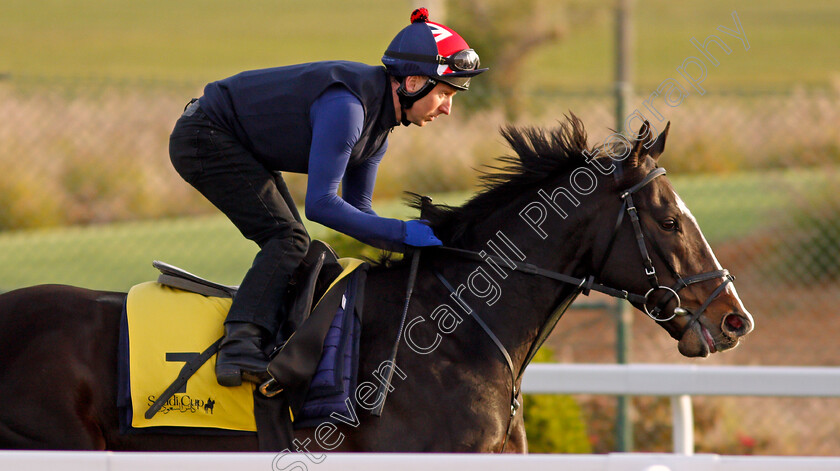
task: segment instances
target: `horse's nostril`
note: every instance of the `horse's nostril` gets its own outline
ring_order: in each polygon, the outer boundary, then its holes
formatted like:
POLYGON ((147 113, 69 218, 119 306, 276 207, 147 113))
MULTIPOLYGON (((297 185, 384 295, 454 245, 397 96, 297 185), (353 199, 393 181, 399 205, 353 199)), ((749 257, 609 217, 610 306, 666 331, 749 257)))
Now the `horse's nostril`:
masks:
POLYGON ((728 316, 726 321, 728 326, 734 330, 737 330, 743 327, 743 322, 739 317, 733 316, 728 316))
POLYGON ((735 313, 731 313, 724 318, 723 323, 724 330, 728 333, 738 336, 745 335, 749 328, 749 322, 742 315, 735 313))

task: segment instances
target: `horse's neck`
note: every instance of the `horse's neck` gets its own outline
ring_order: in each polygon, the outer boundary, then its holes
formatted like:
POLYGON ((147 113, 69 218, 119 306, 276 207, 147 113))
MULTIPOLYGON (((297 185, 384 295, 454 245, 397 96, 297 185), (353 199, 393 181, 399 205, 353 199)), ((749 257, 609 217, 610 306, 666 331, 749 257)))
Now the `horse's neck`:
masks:
POLYGON ((592 233, 590 227, 596 217, 598 198, 580 198, 578 207, 564 208, 557 207, 564 213, 559 213, 543 200, 533 194, 528 197, 520 198, 483 220, 476 223, 473 229, 473 250, 491 252, 493 243, 505 238, 509 239, 514 247, 519 249, 521 261, 537 265, 544 268, 569 274, 581 267, 585 256, 592 244, 592 233), (534 223, 535 215, 532 210, 542 210, 545 218, 534 223))
MULTIPOLYGON (((468 302, 490 327, 508 350, 517 369, 522 365, 541 328, 557 306, 575 291, 576 287, 541 276, 505 270, 504 265, 487 262, 476 268, 474 264, 466 264, 457 275, 467 280, 465 293, 473 295, 468 302), (499 294, 492 299, 487 296, 480 298, 476 292, 494 283, 499 294), (475 274, 479 267, 483 272, 475 274), (473 277, 472 287, 468 281, 473 277)), ((474 241, 481 241, 470 249, 574 276, 584 276, 589 268, 588 257, 592 243, 591 226, 595 209, 580 207, 563 218, 556 214, 547 214, 553 220, 541 226, 545 232, 541 234, 515 212, 511 215, 498 214, 475 226, 474 241)))

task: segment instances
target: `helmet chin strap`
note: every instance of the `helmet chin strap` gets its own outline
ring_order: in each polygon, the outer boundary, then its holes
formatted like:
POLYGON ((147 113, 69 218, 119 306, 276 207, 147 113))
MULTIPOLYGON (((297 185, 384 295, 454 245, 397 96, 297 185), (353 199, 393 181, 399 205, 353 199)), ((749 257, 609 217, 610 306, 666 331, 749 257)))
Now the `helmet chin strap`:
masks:
POLYGON ((422 87, 413 93, 408 91, 405 86, 406 82, 406 78, 401 78, 397 93, 401 109, 401 124, 408 127, 411 123, 407 118, 406 110, 411 108, 413 104, 430 93, 433 88, 437 85, 438 81, 430 77, 429 77, 422 87))

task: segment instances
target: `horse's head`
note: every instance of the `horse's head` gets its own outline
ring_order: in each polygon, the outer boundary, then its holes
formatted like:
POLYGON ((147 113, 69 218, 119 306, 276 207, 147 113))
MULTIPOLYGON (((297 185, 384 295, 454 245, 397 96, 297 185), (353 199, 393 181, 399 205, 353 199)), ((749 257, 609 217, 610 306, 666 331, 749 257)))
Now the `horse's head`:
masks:
POLYGON ((722 268, 702 233, 697 221, 658 166, 670 125, 654 140, 651 127, 645 122, 630 150, 617 166, 614 173, 615 201, 598 218, 602 229, 598 232, 593 249, 593 264, 600 283, 644 295, 644 302, 637 296, 633 304, 654 319, 679 342, 679 350, 684 356, 697 357, 734 348, 741 338, 753 329, 754 321, 740 300, 728 272, 722 268))
MULTIPOLYGON (((461 207, 429 206, 424 214, 446 245, 468 249, 486 246, 498 254, 497 246, 488 245, 502 233, 512 241, 521 260, 564 276, 543 283, 543 289, 526 293, 527 298, 546 297, 555 303, 576 288, 585 292, 593 288, 612 295, 626 295, 635 306, 659 322, 678 341, 681 354, 698 357, 733 348, 753 327, 753 320, 739 299, 728 272, 721 267, 691 214, 658 165, 669 127, 655 139, 647 122, 641 129, 636 140, 622 152, 615 146, 588 150, 582 122, 573 115, 550 132, 537 128, 505 127, 503 135, 517 155, 499 158, 503 166, 493 166, 482 178, 486 189, 461 207)), ((418 197, 414 207, 423 207, 418 197)), ((495 274, 502 269, 493 265, 495 274)))

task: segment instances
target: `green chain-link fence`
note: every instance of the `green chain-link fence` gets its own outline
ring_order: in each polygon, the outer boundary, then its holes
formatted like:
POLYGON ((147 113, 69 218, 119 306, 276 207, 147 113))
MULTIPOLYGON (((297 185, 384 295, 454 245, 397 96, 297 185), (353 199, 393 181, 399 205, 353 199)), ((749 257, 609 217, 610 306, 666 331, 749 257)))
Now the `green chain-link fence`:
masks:
MULTIPOLYGON (((6 77, 0 87, 0 291, 50 281, 103 289, 127 290, 132 284, 154 278, 151 259, 162 259, 221 282, 237 284, 257 250, 175 173, 168 160, 168 133, 189 98, 200 94, 201 84, 185 84, 6 77)), ((779 94, 736 93, 688 97, 680 106, 659 111, 673 123, 662 164, 704 230, 722 265, 737 275, 736 287, 758 326, 737 350, 704 361, 717 364, 838 365, 840 325, 836 312, 840 299, 840 199, 836 190, 840 181, 840 102, 837 91, 779 94)), ((389 153, 380 172, 374 205, 380 212, 405 217, 411 214, 396 201, 402 190, 440 194, 456 203, 475 188, 475 168, 507 152, 495 130, 504 123, 500 113, 488 111, 461 118, 456 97, 455 115, 435 124, 434 144, 429 145, 428 130, 400 129, 393 133, 389 153)), ((775 398, 696 398, 698 449, 720 453, 840 454, 840 414, 837 401, 775 398)), ((614 320, 610 311, 573 310, 562 320, 550 343, 558 361, 614 362, 614 320)), ((587 124, 593 145, 611 133, 613 103, 607 94, 553 93, 528 97, 533 114, 519 124, 551 125, 571 110, 587 124)), ((670 442, 667 399, 639 398, 634 400, 635 446, 639 451, 669 450, 670 442)), ((696 362, 679 357, 674 340, 642 316, 636 316, 630 358, 637 362, 696 362)), ((614 403, 610 398, 580 397, 593 450, 611 451, 614 403)), ((292 177, 293 193, 301 197, 305 179, 292 177)), ((325 237, 326 230, 311 226, 314 237, 325 237)), ((648 116, 659 129, 665 125, 648 116)))

